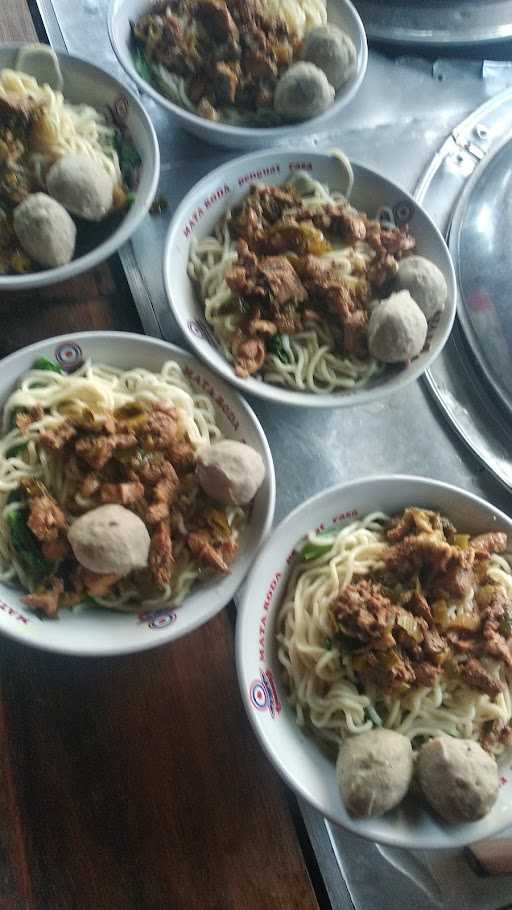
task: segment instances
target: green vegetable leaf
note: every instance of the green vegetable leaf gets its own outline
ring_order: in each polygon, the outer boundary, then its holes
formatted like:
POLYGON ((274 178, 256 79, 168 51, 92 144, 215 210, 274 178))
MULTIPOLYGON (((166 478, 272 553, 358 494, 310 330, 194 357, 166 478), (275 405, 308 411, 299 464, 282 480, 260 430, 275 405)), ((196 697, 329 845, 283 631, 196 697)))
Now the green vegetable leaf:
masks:
POLYGON ((512 615, 510 611, 506 611, 500 622, 499 627, 500 632, 505 638, 509 638, 512 634, 512 615))
POLYGON ((13 458, 19 455, 25 450, 27 446, 27 442, 23 442, 9 449, 6 454, 8 458, 13 458))
POLYGON ((333 529, 316 533, 316 538, 326 538, 325 542, 317 542, 307 541, 300 552, 300 555, 302 559, 307 561, 316 559, 328 552, 331 548, 334 541, 333 534, 333 529))
POLYGON ((47 560, 41 555, 38 540, 27 525, 27 512, 21 508, 8 513, 7 518, 11 543, 25 569, 35 583, 40 582, 52 574, 54 570, 54 563, 47 560))
POLYGON ((43 356, 36 359, 33 364, 31 368, 35 369, 53 372, 61 374, 64 372, 58 364, 46 357, 43 356))
POLYGON ((281 362, 286 364, 290 362, 289 355, 283 343, 283 336, 280 334, 276 334, 271 336, 267 343, 267 351, 277 356, 281 362))
POLYGON ((238 298, 238 305, 240 312, 244 315, 250 315, 252 308, 252 304, 243 297, 238 298))
POLYGON ((141 160, 139 155, 128 136, 124 136, 121 131, 117 131, 114 142, 116 151, 118 156, 120 169, 124 180, 127 186, 131 188, 136 186, 136 179, 138 170, 141 164, 141 160))
POLYGON ((332 542, 323 544, 307 542, 303 548, 300 555, 303 560, 308 561, 314 560, 328 553, 332 546, 332 542))
POLYGON ((137 72, 146 82, 151 82, 151 69, 143 50, 139 48, 135 51, 134 60, 134 65, 137 72))

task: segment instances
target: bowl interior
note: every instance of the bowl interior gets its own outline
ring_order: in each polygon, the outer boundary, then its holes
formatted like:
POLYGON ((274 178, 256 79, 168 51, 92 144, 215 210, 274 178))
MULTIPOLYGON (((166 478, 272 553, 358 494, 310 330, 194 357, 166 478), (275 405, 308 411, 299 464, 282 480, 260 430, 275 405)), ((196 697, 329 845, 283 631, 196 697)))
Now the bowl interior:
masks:
MULTIPOLYGON (((148 116, 133 94, 107 73, 81 59, 58 53, 58 58, 63 77, 63 92, 65 99, 74 104, 86 103, 111 118, 112 111, 119 125, 124 126, 141 160, 140 178, 134 201, 126 213, 110 217, 101 222, 88 225, 84 222, 80 222, 74 259, 65 266, 43 270, 20 276, 0 276, 0 289, 20 289, 45 285, 69 278, 92 267, 109 256, 131 236, 147 212, 155 194, 159 172, 159 156, 156 136, 148 116)), ((19 46, 0 46, 0 68, 14 67, 19 46)))
POLYGON ((402 226, 407 225, 416 238, 418 253, 432 260, 444 273, 449 291, 447 305, 432 333, 429 346, 407 369, 388 368, 374 383, 353 392, 317 395, 284 389, 251 377, 245 380, 239 379, 224 356, 205 320, 203 311, 187 273, 187 266, 192 238, 199 240, 210 234, 225 210, 240 203, 249 190, 251 183, 258 182, 280 185, 298 170, 303 170, 332 189, 344 191, 347 185, 345 171, 338 159, 328 154, 313 154, 309 151, 289 152, 274 150, 237 159, 214 171, 193 188, 178 208, 170 226, 164 254, 164 279, 170 305, 184 334, 200 356, 225 378, 246 392, 277 402, 300 406, 341 407, 370 402, 400 389, 423 373, 442 348, 448 337, 455 314, 456 287, 453 268, 447 247, 440 233, 423 209, 404 191, 380 175, 354 163, 355 182, 350 202, 374 217, 380 209, 385 212, 387 218, 402 226))
POLYGON ((482 500, 454 487, 426 479, 394 476, 367 479, 328 490, 299 507, 275 530, 261 552, 245 586, 237 624, 237 664, 242 696, 252 724, 266 752, 288 784, 323 814, 335 822, 368 839, 412 849, 451 848, 491 836, 512 823, 512 779, 508 761, 502 770, 504 782, 495 806, 485 818, 476 823, 455 826, 445 824, 424 808, 421 803, 410 796, 395 810, 382 817, 365 820, 353 820, 346 812, 336 783, 334 762, 325 755, 315 741, 297 726, 294 712, 288 705, 275 646, 275 626, 277 613, 286 588, 290 555, 298 541, 311 530, 323 524, 327 529, 379 509, 391 514, 411 504, 437 510, 448 516, 458 527, 472 534, 498 528, 512 534, 512 520, 482 500))
POLYGON ((342 109, 353 97, 359 88, 366 72, 368 54, 365 31, 359 15, 350 0, 327 0, 328 20, 346 31, 355 45, 357 57, 356 69, 350 80, 337 91, 334 104, 321 115, 299 123, 267 128, 242 127, 208 121, 178 106, 163 95, 154 87, 141 78, 133 63, 133 43, 129 24, 151 9, 150 0, 111 0, 109 16, 109 30, 112 46, 121 64, 142 90, 146 92, 180 119, 184 128, 214 143, 232 147, 247 148, 265 145, 294 136, 298 137, 322 127, 327 122, 332 123, 342 109))
POLYGON ((126 333, 87 333, 52 339, 29 347, 3 361, 0 398, 3 403, 22 374, 29 369, 36 357, 44 355, 54 359, 57 353, 69 366, 91 357, 95 361, 126 369, 136 366, 158 371, 169 358, 178 362, 196 389, 211 396, 217 405, 217 422, 226 437, 246 441, 260 453, 265 463, 266 477, 254 501, 247 526, 243 534, 240 552, 228 576, 211 580, 194 588, 184 604, 175 610, 166 609, 144 614, 117 613, 113 611, 80 607, 60 612, 58 621, 41 620, 21 603, 22 592, 0 582, 0 631, 29 644, 50 650, 68 653, 93 655, 123 653, 140 650, 180 637, 208 620, 229 602, 252 564, 257 549, 272 522, 275 494, 274 470, 269 449, 261 427, 248 406, 228 387, 187 353, 167 343, 126 333))

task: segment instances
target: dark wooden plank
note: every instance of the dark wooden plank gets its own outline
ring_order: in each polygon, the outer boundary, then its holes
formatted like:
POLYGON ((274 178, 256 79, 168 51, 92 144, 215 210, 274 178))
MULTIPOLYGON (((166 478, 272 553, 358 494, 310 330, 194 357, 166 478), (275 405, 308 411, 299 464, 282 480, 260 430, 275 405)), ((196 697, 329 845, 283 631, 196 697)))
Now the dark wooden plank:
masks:
POLYGON ((55 335, 91 330, 104 330, 113 329, 123 331, 142 332, 141 324, 119 264, 115 263, 102 265, 91 272, 67 282, 34 291, 3 293, 0 297, 0 357, 5 355, 29 343, 55 335), (117 272, 115 282, 112 271, 117 272))
MULTIPOLYGON (((68 659, 27 649, 6 639, 0 639, 0 910, 234 910, 318 910, 282 785, 256 742, 243 711, 235 676, 231 625, 223 613, 188 638, 144 654, 109 660, 68 659)), ((74 281, 37 292, 4 295, 0 300, 0 356, 37 339, 87 329, 141 330, 136 312, 118 267, 112 262, 74 281)), ((3 0, 0 6, 0 40, 34 38, 25 0, 3 0)))
POLYGON ((35 29, 32 20, 27 3, 23 0, 2 0, 0 7, 0 41, 29 41, 37 40, 35 29))
POLYGON ((177 643, 138 656, 94 661, 65 659, 24 649, 5 640, 0 643, 0 668, 7 724, 15 750, 20 812, 25 820, 34 910, 133 910, 160 908, 310 910, 316 905, 279 783, 252 736, 237 690, 229 624, 223 613, 202 629, 177 643))

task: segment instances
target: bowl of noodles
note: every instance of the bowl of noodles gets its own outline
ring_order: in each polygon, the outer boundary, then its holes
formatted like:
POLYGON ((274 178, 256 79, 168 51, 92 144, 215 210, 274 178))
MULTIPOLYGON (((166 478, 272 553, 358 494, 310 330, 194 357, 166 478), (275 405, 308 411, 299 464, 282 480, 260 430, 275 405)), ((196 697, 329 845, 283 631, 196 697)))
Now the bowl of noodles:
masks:
POLYGON ((456 309, 456 283, 450 256, 442 236, 427 214, 407 193, 377 173, 350 162, 341 152, 321 153, 275 150, 243 156, 213 171, 190 191, 177 209, 169 229, 164 256, 164 281, 171 308, 187 340, 215 371, 246 392, 282 404, 316 407, 345 407, 377 400, 400 390, 419 377, 440 352, 451 331, 456 309))
POLYGON ((88 62, 53 50, 43 45, 9 45, 0 46, 0 290, 35 288, 70 278, 104 261, 129 239, 147 213, 155 194, 159 173, 159 149, 154 129, 139 100, 114 77, 88 62))
POLYGON ((2 426, 0 446, 0 631, 26 644, 58 652, 80 655, 122 654, 148 648, 179 638, 206 622, 229 602, 246 574, 272 522, 275 494, 274 469, 266 438, 255 416, 241 398, 188 354, 168 343, 127 333, 94 332, 50 339, 19 351, 2 361, 2 426), (205 485, 198 467, 204 452, 212 453, 227 445, 250 454, 260 476, 245 495, 231 498, 205 485))
POLYGON ((184 129, 211 143, 234 148, 251 148, 271 145, 330 127, 357 93, 365 75, 368 55, 365 31, 359 15, 350 0, 215 0, 167 0, 152 4, 145 0, 111 0, 109 19, 110 40, 120 63, 140 88, 174 115, 184 129))
POLYGON ((237 620, 236 653, 239 681, 247 713, 264 750, 286 782, 323 815, 367 839, 411 849, 452 848, 492 836, 512 823, 511 735, 512 725, 512 536, 512 520, 485 501, 458 488, 426 478, 393 475, 367 478, 329 489, 301 505, 280 524, 264 546, 246 582, 237 620), (434 792, 429 789, 433 752, 442 757, 443 775, 437 777, 434 792), (445 759, 451 751, 458 754, 455 766, 445 759), (349 761, 357 753, 358 767, 349 761))

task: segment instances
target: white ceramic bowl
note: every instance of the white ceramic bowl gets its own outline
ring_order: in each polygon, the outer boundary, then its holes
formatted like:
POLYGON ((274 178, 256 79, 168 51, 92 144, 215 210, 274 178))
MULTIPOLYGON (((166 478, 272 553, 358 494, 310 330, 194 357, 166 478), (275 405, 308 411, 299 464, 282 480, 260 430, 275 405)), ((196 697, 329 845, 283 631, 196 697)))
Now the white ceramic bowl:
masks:
MULTIPOLYGON (((158 144, 155 131, 149 117, 138 99, 127 87, 103 70, 82 59, 56 51, 63 78, 63 92, 65 99, 73 103, 87 103, 103 113, 108 113, 108 109, 113 109, 125 125, 141 161, 140 178, 134 201, 122 220, 109 232, 107 221, 100 223, 97 230, 102 239, 91 251, 79 256, 64 266, 42 270, 24 275, 0 276, 0 291, 11 290, 22 290, 49 285, 71 278, 96 266, 114 253, 131 237, 147 214, 156 192, 159 177, 160 161, 158 144)), ((0 68, 14 68, 17 54, 22 45, 9 44, 0 46, 0 68)))
POLYGON ((4 401, 19 379, 31 366, 35 358, 43 355, 70 366, 86 358, 125 369, 137 366, 158 371, 168 359, 175 360, 186 369, 193 384, 214 398, 217 404, 217 421, 226 437, 245 441, 258 451, 264 460, 266 477, 254 501, 249 521, 242 538, 241 548, 229 575, 195 586, 182 606, 139 615, 99 609, 61 610, 58 621, 41 620, 21 603, 22 591, 0 583, 0 632, 29 645, 52 651, 76 655, 99 656, 134 652, 172 641, 192 631, 210 619, 230 601, 252 564, 257 550, 272 524, 275 500, 275 478, 271 453, 262 428, 249 406, 228 386, 212 374, 191 355, 166 342, 134 334, 111 332, 91 332, 52 338, 25 348, 2 361, 0 375, 0 401, 4 401))
POLYGON ((424 478, 394 475, 368 478, 331 488, 309 500, 293 511, 272 534, 260 553, 245 585, 238 614, 236 637, 236 660, 242 696, 251 723, 264 749, 278 771, 292 788, 326 817, 357 834, 374 841, 412 849, 448 849, 493 836, 512 823, 512 779, 508 762, 502 773, 507 780, 502 786, 495 806, 483 820, 471 824, 449 825, 440 821, 411 795, 395 810, 379 818, 355 820, 345 811, 336 782, 335 765, 323 753, 312 737, 305 735, 297 725, 293 710, 288 706, 275 644, 275 621, 287 582, 287 559, 297 543, 310 531, 322 524, 327 528, 343 523, 342 515, 361 516, 379 509, 391 514, 413 504, 440 511, 451 519, 457 527, 471 534, 495 529, 504 530, 512 541, 512 520, 481 499, 453 486, 424 478))
POLYGON ((131 36, 130 23, 151 10, 150 0, 111 0, 108 21, 109 34, 113 49, 120 63, 140 88, 177 117, 182 127, 208 142, 226 147, 244 149, 268 146, 283 142, 300 140, 304 135, 328 128, 332 129, 339 125, 340 113, 357 92, 363 80, 367 68, 368 52, 365 32, 361 19, 350 0, 327 0, 328 20, 346 31, 354 43, 357 54, 357 65, 352 77, 337 93, 333 105, 320 115, 301 122, 279 127, 263 128, 242 127, 209 121, 180 107, 167 98, 138 74, 133 61, 133 44, 131 36))
POLYGON ((210 234, 225 210, 238 205, 248 192, 251 183, 259 181, 281 186, 297 169, 306 170, 309 175, 333 188, 344 192, 347 186, 346 172, 339 159, 327 153, 275 150, 251 154, 224 164, 201 180, 187 195, 178 207, 170 225, 164 255, 164 281, 170 305, 183 333, 199 355, 217 372, 245 392, 281 404, 316 407, 343 407, 372 402, 400 390, 420 376, 440 353, 451 331, 456 309, 456 280, 449 252, 443 238, 431 219, 409 194, 382 176, 359 165, 353 164, 355 181, 350 201, 373 217, 383 206, 397 223, 407 225, 417 240, 417 252, 430 259, 440 268, 446 279, 448 287, 448 301, 433 333, 430 345, 407 369, 389 369, 374 382, 352 392, 316 394, 296 391, 261 381, 257 378, 239 379, 216 342, 205 320, 203 310, 187 272, 191 238, 201 239, 210 234))

